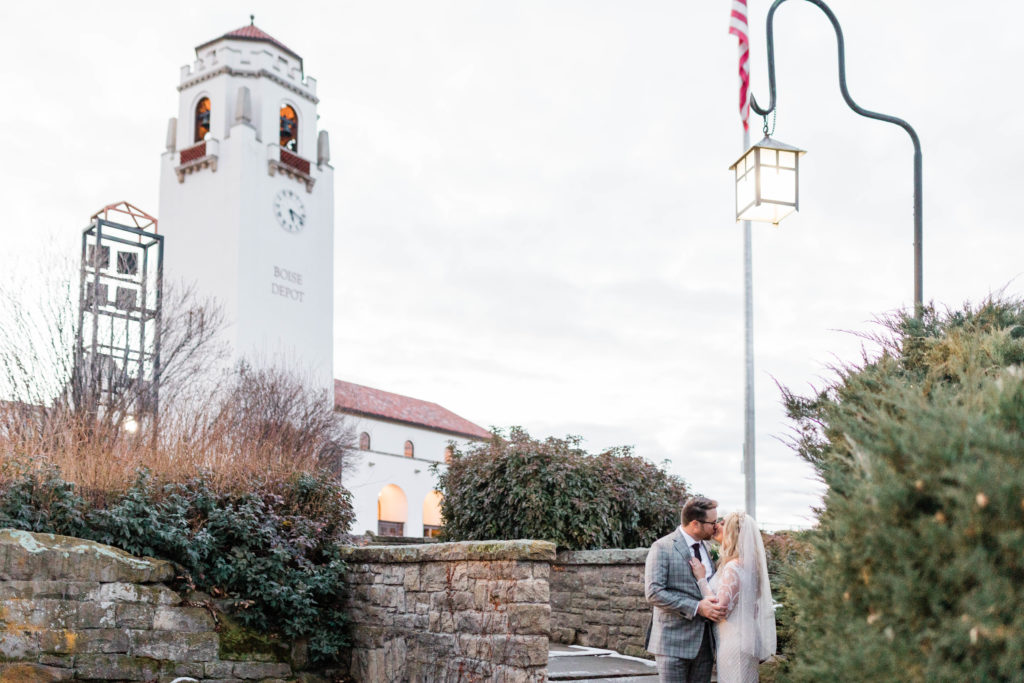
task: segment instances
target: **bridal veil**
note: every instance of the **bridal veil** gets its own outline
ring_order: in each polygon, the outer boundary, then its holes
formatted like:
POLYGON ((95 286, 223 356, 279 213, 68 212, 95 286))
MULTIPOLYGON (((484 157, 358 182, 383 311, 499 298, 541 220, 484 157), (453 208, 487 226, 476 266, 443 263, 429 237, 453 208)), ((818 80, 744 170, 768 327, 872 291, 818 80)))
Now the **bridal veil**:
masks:
POLYGON ((738 551, 741 576, 740 585, 740 594, 737 606, 742 652, 764 662, 776 652, 776 634, 773 601, 770 588, 765 550, 757 522, 750 515, 744 515, 739 531, 738 551))

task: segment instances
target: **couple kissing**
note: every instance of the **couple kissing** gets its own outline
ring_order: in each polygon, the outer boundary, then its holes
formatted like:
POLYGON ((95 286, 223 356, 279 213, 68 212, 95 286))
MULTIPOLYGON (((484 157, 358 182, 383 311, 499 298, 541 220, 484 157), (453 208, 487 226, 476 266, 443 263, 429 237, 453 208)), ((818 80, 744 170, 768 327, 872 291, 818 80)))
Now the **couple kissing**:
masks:
POLYGON ((748 515, 736 512, 719 519, 717 501, 698 496, 687 500, 682 509, 680 526, 654 543, 647 556, 645 571, 645 594, 654 611, 646 649, 654 654, 661 683, 708 683, 715 664, 719 683, 752 683, 758 681, 758 665, 776 652, 775 622, 764 547, 756 521, 748 515), (719 554, 717 564, 712 557, 710 540, 718 542, 719 554))

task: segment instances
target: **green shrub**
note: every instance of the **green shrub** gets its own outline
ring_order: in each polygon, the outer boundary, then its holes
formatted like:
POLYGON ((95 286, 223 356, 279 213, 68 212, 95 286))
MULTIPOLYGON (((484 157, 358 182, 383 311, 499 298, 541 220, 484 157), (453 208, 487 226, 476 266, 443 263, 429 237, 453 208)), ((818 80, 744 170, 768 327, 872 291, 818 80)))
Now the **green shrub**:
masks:
POLYGON ((796 612, 796 654, 790 674, 796 680, 894 680, 913 681, 1020 680, 1024 658, 1024 552, 1024 384, 1024 307, 1018 302, 991 302, 940 315, 929 309, 920 321, 903 315, 890 321, 880 357, 840 371, 838 381, 810 399, 786 394, 788 411, 797 423, 795 443, 801 455, 813 464, 828 486, 818 528, 809 534, 814 559, 793 576, 790 593, 796 612))
POLYGON ((778 606, 776 610, 777 653, 782 656, 790 656, 795 628, 795 624, 791 593, 791 584, 794 573, 811 561, 811 548, 806 539, 808 531, 784 531, 763 535, 768 565, 769 578, 773 597, 778 606))
POLYGON ((159 557, 180 563, 188 572, 187 583, 216 596, 241 625, 290 639, 308 638, 311 658, 316 663, 331 663, 347 643, 343 564, 339 537, 347 530, 353 516, 349 496, 331 473, 300 473, 283 482, 254 481, 248 493, 217 492, 203 476, 181 483, 157 485, 147 471, 141 471, 131 488, 102 507, 91 506, 51 467, 32 468, 23 464, 6 478, 0 490, 0 522, 14 528, 76 536, 115 546, 133 554, 159 557))
POLYGON ((74 485, 61 479, 58 468, 44 462, 38 469, 23 461, 4 461, 1 471, 4 484, 0 498, 0 525, 34 532, 55 533, 71 536, 81 536, 86 533, 87 526, 85 518, 86 504, 74 485))
POLYGON ((506 439, 499 431, 489 442, 472 445, 465 453, 454 446, 448 470, 438 475, 438 489, 443 495, 444 538, 448 540, 491 540, 528 538, 553 541, 557 546, 573 549, 646 547, 679 524, 679 510, 688 493, 684 481, 633 455, 628 447, 613 448, 598 454, 589 454, 580 447, 580 437, 534 439, 521 427, 512 427, 506 439))

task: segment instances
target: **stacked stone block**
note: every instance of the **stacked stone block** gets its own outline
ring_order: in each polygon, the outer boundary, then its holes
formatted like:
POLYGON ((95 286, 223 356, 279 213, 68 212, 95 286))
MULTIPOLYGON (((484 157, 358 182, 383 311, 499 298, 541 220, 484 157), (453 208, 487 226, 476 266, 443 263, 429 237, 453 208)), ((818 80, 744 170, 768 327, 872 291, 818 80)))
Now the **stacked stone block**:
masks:
POLYGON ((644 646, 647 626, 651 618, 651 608, 644 596, 644 570, 648 548, 625 550, 560 551, 551 566, 550 578, 551 612, 551 637, 553 642, 611 649, 630 656, 650 657, 644 646))
POLYGON ((167 561, 135 557, 111 547, 75 538, 0 529, 0 681, 169 681, 182 677, 211 682, 280 681, 293 678, 290 664, 281 661, 221 660, 215 619, 210 609, 190 605, 163 583, 174 579, 175 568, 167 561))
POLYGON ((489 681, 497 683, 532 683, 546 681, 551 609, 548 582, 555 549, 552 543, 537 541, 502 541, 352 548, 348 557, 354 642, 350 673, 356 681, 430 683, 489 681))

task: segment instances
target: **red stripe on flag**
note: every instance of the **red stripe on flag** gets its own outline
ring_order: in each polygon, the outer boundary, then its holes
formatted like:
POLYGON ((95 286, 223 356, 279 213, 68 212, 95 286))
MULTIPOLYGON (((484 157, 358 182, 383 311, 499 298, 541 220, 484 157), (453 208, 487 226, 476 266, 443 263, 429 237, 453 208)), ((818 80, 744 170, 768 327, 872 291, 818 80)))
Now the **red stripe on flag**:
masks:
POLYGON ((749 105, 748 101, 749 83, 749 69, 747 63, 749 59, 749 47, 748 28, 746 12, 747 0, 734 0, 730 18, 729 34, 736 36, 738 40, 739 56, 738 74, 740 79, 739 104, 741 119, 745 130, 749 130, 749 105))

